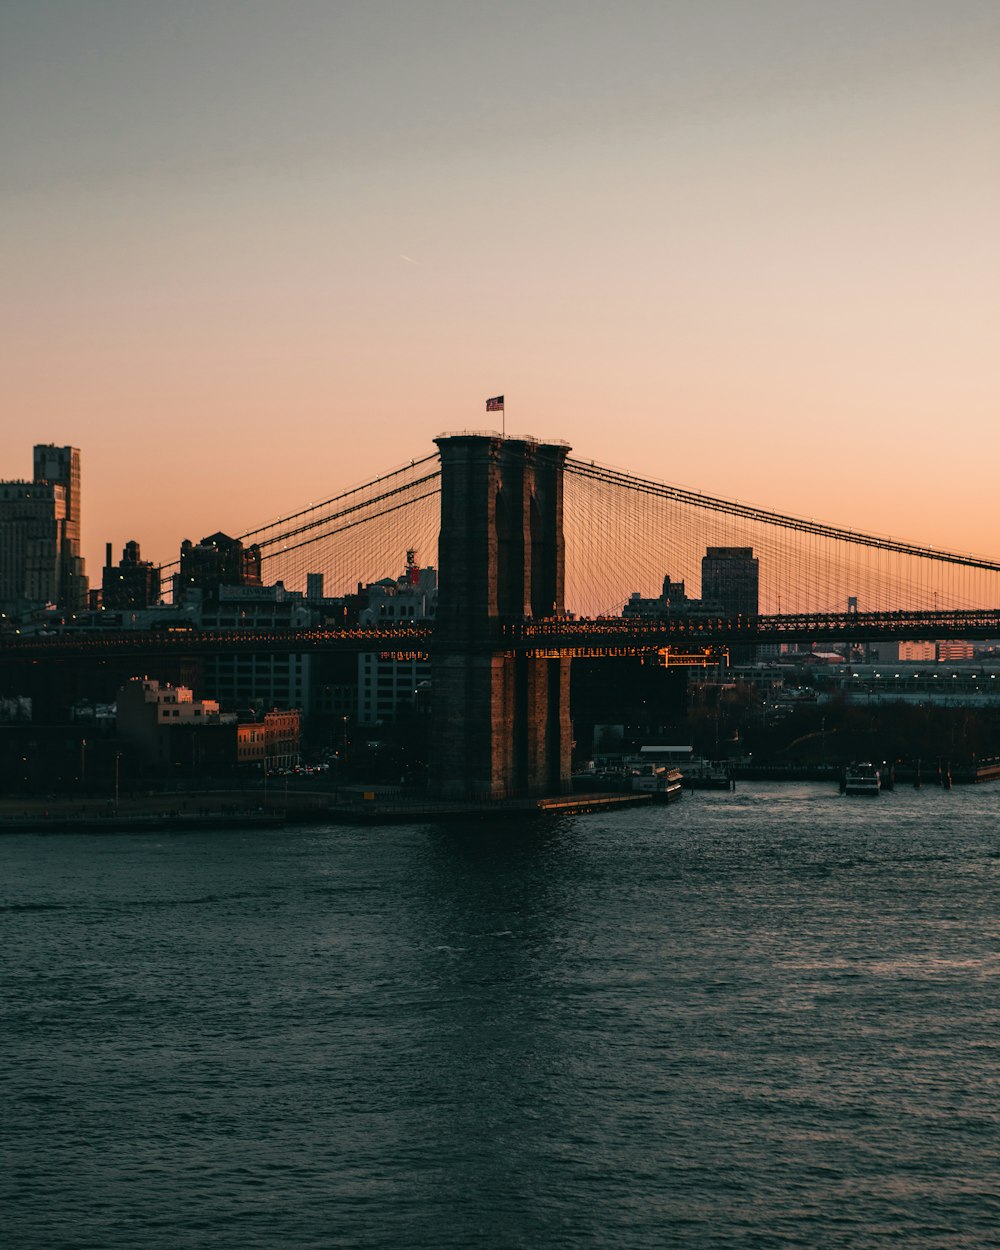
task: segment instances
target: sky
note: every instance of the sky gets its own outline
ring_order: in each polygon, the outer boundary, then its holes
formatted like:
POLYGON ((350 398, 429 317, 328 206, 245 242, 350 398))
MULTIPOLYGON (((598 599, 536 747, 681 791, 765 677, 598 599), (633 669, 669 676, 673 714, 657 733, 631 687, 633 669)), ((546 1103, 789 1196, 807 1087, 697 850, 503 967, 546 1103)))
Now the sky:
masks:
POLYGON ((30 477, 33 442, 71 443, 82 449, 84 541, 91 579, 99 581, 105 543, 139 539, 146 559, 174 560, 181 538, 246 530, 427 452, 441 431, 496 428, 484 399, 504 393, 507 431, 565 440, 583 457, 790 513, 1000 559, 1000 4, 989 0, 537 0, 0 0, 0 335, 0 478, 30 477))

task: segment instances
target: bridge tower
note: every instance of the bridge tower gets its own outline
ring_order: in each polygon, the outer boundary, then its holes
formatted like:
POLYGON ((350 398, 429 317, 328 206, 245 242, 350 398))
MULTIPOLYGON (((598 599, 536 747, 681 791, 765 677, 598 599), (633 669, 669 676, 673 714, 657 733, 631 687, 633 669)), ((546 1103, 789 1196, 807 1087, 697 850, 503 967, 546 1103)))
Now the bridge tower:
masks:
POLYGON ((569 658, 531 658, 504 650, 500 626, 556 615, 564 609, 565 546, 563 532, 563 470, 569 446, 486 434, 467 434, 436 438, 441 458, 441 528, 439 544, 439 588, 432 667, 433 733, 431 767, 432 789, 443 798, 514 797, 564 792, 569 789, 571 738, 569 711, 569 658))

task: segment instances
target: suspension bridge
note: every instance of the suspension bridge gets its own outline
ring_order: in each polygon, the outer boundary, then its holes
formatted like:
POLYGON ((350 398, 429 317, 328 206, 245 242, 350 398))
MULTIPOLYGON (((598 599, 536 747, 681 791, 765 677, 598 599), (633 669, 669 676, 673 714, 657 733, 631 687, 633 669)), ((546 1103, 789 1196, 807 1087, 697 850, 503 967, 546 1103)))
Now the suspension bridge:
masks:
MULTIPOLYGON (((0 652, 27 660, 75 656, 195 654, 217 651, 375 651, 387 656, 432 655, 438 792, 446 795, 531 793, 564 789, 569 771, 568 671, 572 658, 656 654, 663 663, 707 662, 729 647, 779 643, 1000 637, 1000 561, 802 518, 655 480, 573 456, 565 443, 461 431, 435 439, 437 450, 237 536, 259 550, 264 582, 303 590, 308 573, 322 573, 327 596, 347 595, 399 568, 406 550, 414 550, 440 570, 437 614, 433 621, 380 621, 366 627, 272 631, 175 627, 151 633, 125 630, 3 639, 0 652), (719 602, 702 582, 707 552, 742 552, 753 569, 753 600, 719 602)), ((178 566, 161 568, 165 586, 178 566)))
MULTIPOLYGON (((655 596, 667 574, 699 596, 701 560, 707 548, 752 548, 760 567, 758 626, 763 635, 774 631, 825 628, 832 617, 858 612, 870 628, 891 629, 901 611, 926 620, 942 638, 976 623, 971 619, 1000 605, 1000 561, 824 523, 650 479, 566 455, 564 461, 565 611, 578 619, 619 618, 632 595, 655 596), (768 622, 770 617, 787 619, 784 628, 768 622)), ((289 589, 303 589, 307 572, 322 572, 327 595, 345 595, 398 569, 407 550, 415 548, 428 563, 438 564, 442 464, 437 450, 299 511, 237 535, 243 543, 260 547, 265 583, 283 582, 289 589)), ((164 586, 179 565, 162 566, 164 586)), ((537 443, 537 447, 562 449, 560 444, 537 443)))

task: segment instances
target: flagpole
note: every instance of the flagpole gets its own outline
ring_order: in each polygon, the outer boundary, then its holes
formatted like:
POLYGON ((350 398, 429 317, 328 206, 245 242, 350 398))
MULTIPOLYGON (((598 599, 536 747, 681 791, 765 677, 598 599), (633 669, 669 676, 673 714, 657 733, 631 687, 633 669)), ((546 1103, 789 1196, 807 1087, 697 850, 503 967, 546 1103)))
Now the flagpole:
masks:
POLYGON ((487 399, 486 404, 486 408, 487 414, 494 413, 499 409, 501 413, 501 438, 506 439, 506 431, 505 396, 496 396, 487 399))

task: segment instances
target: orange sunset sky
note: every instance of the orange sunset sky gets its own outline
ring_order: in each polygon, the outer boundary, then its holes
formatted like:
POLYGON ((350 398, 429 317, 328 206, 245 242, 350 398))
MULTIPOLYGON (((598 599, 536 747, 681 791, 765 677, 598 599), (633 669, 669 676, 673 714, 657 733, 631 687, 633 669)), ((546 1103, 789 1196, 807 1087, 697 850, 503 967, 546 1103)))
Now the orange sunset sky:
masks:
POLYGON ((99 581, 104 541, 140 540, 145 558, 173 560, 182 537, 243 530, 426 452, 436 432, 496 425, 483 411, 487 395, 507 395, 507 431, 565 439, 584 457, 793 513, 1000 558, 1000 6, 993 0, 521 0, 492 4, 446 0, 4 0, 0 7, 0 124, 3 136, 3 327, 0 478, 30 476, 33 442, 73 443, 83 450, 85 547, 91 581, 99 581))

